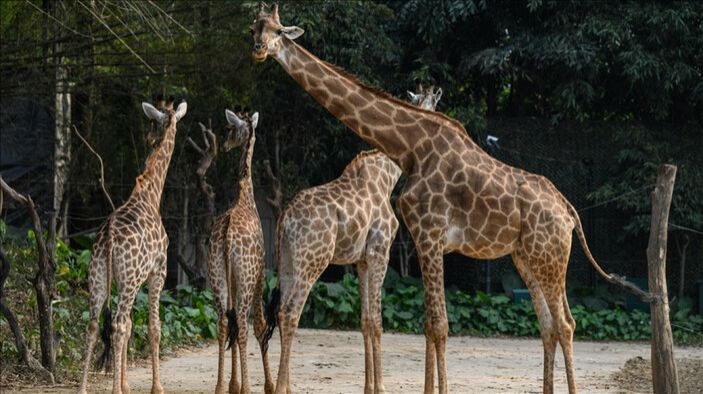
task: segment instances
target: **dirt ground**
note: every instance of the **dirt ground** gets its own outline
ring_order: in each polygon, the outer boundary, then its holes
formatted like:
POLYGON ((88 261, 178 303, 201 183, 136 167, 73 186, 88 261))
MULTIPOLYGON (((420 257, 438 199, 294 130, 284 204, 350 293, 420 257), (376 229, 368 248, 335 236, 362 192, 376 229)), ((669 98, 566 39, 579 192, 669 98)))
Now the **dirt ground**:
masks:
MULTIPOLYGON (((542 344, 538 339, 506 339, 463 337, 449 337, 447 345, 449 391, 455 393, 540 393, 542 373, 542 344)), ((363 393, 364 371, 363 341, 359 332, 300 329, 296 335, 291 363, 292 388, 295 393, 363 393)), ((574 349, 577 380, 580 391, 589 393, 648 392, 649 388, 636 380, 647 380, 647 363, 632 361, 623 369, 629 359, 649 359, 650 346, 646 343, 598 342, 585 342, 577 341, 574 349)), ((385 333, 382 338, 384 383, 388 393, 421 392, 423 387, 425 341, 424 336, 385 333)), ((217 346, 211 345, 203 348, 182 351, 176 356, 164 358, 161 363, 162 383, 168 393, 212 393, 216 382, 217 346)), ((129 367, 128 376, 132 392, 149 392, 151 384, 151 364, 140 361, 138 365, 129 367)), ((263 392, 263 376, 259 351, 251 336, 248 342, 250 377, 253 392, 263 392)), ((700 366, 703 362, 703 348, 677 348, 676 353, 677 358, 694 360, 694 374, 700 374, 700 366)), ((91 377, 90 392, 105 392, 111 388, 111 375, 96 374, 91 377)), ((561 354, 557 349, 557 364, 555 374, 555 392, 567 392, 566 381, 561 354)), ((22 388, 22 393, 62 393, 75 392, 76 386, 22 388)), ((275 380, 280 348, 277 333, 272 340, 269 352, 275 380)))

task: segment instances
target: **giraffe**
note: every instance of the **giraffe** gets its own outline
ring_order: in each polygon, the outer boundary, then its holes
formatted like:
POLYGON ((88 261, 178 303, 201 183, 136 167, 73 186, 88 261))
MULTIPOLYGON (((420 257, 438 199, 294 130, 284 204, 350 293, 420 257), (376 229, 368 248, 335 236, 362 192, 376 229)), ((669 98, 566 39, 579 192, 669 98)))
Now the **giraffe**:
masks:
POLYGON ((421 84, 418 83, 416 87, 417 93, 407 91, 411 103, 423 109, 433 111, 436 109, 436 106, 440 99, 443 93, 441 88, 436 89, 432 84, 428 89, 423 89, 421 84))
MULTIPOLYGON (((401 174, 400 168, 384 154, 376 150, 360 152, 346 167, 340 177, 328 183, 299 192, 281 215, 277 224, 276 248, 279 280, 268 308, 266 342, 270 338, 276 324, 276 309, 280 320, 281 355, 276 386, 279 393, 290 390, 289 364, 293 336, 311 288, 330 264, 357 264, 361 301, 361 326, 365 350, 365 393, 381 393, 385 391, 382 380, 380 336, 382 332, 381 290, 389 259, 390 248, 398 228, 398 223, 390 203, 390 195, 401 174)), ((419 88, 422 108, 434 110, 440 96, 431 89, 425 91, 419 88)))
POLYGON ((151 350, 153 379, 152 384, 152 393, 162 393, 163 389, 160 381, 159 364, 160 323, 159 316, 159 299, 167 271, 167 249, 169 241, 159 213, 161 197, 169 164, 173 150, 178 121, 186 114, 187 104, 183 101, 174 112, 172 103, 163 106, 161 111, 145 101, 141 106, 147 117, 157 123, 157 133, 151 132, 148 138, 152 140, 158 135, 163 139, 147 159, 145 171, 137 177, 135 186, 128 200, 110 215, 97 234, 89 267, 90 321, 88 328, 88 344, 83 364, 83 374, 79 393, 87 393, 87 381, 93 350, 98 334, 98 318, 107 299, 108 304, 103 313, 104 325, 101 335, 105 348, 98 364, 110 360, 111 344, 114 348, 113 371, 113 393, 130 393, 126 371, 128 340, 131 334, 132 323, 130 314, 138 289, 147 280, 149 293, 149 316, 148 333, 151 350), (115 316, 111 318, 109 299, 113 275, 118 288, 118 300, 115 316))
POLYGON ((262 2, 251 29, 254 44, 253 59, 259 63, 272 56, 297 83, 330 112, 364 140, 383 152, 401 168, 408 178, 397 204, 400 215, 412 235, 419 259, 425 293, 425 326, 426 348, 424 389, 426 393, 434 392, 434 372, 437 371, 439 393, 447 393, 447 373, 445 352, 448 329, 444 291, 443 255, 454 251, 478 259, 493 259, 510 254, 520 275, 528 287, 538 319, 544 349, 543 366, 543 392, 553 393, 553 375, 556 344, 560 344, 563 352, 569 392, 576 392, 573 358, 573 336, 575 322, 570 312, 565 292, 565 278, 574 230, 589 261, 597 272, 609 282, 631 289, 633 285, 618 276, 609 274, 602 270, 589 251, 579 217, 575 209, 547 178, 505 164, 488 155, 468 135, 462 124, 440 113, 421 109, 364 84, 335 66, 321 60, 293 41, 305 32, 297 26, 282 26, 276 4, 268 14, 262 2))
POLYGON ((241 367, 241 387, 237 380, 237 346, 232 349, 232 375, 229 385, 229 393, 249 393, 247 358, 247 318, 249 314, 249 308, 253 306, 254 318, 254 331, 260 345, 265 376, 265 393, 273 393, 273 386, 263 334, 266 324, 263 311, 264 255, 264 239, 259 216, 255 203, 251 173, 251 165, 256 137, 255 132, 259 116, 258 112, 250 116, 241 112, 239 116, 231 111, 225 110, 229 130, 227 138, 222 148, 225 152, 243 144, 244 148, 240 163, 239 194, 229 210, 215 219, 210 239, 208 265, 209 278, 214 292, 219 317, 218 326, 218 375, 215 393, 224 393, 224 364, 225 342, 229 339, 229 345, 238 344, 241 367))
MULTIPOLYGON (((275 308, 277 302, 281 301, 280 310, 277 315, 280 324, 281 354, 276 385, 277 393, 289 392, 289 362, 293 336, 310 290, 328 264, 357 264, 361 302, 361 330, 364 338, 365 356, 365 393, 384 392, 381 370, 380 338, 382 330, 381 303, 381 290, 388 263, 390 248, 398 227, 398 223, 389 200, 391 192, 401 174, 400 168, 381 152, 372 150, 360 153, 346 167, 340 177, 328 183, 298 192, 278 219, 276 245, 279 296, 275 290, 269 310, 275 308)), ((276 313, 268 312, 269 331, 273 331, 276 321, 276 313)))

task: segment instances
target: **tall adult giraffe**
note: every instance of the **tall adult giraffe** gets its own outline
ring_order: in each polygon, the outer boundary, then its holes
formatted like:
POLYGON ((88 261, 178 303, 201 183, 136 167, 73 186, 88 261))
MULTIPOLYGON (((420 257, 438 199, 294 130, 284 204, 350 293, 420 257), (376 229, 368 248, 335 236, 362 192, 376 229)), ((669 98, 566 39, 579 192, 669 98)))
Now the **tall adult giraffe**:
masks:
POLYGON ((437 368, 439 392, 447 393, 445 350, 448 328, 444 292, 443 255, 455 251, 474 258, 492 259, 511 254, 516 267, 529 289, 539 321, 544 350, 543 392, 552 392, 555 349, 558 341, 564 353, 569 391, 576 392, 573 362, 572 341, 575 322, 570 313, 565 290, 566 273, 574 228, 590 263, 609 282, 629 286, 622 278, 604 273, 589 252, 577 211, 548 179, 507 165, 489 156, 472 141, 460 123, 440 113, 423 110, 363 84, 336 67, 319 59, 293 41, 304 33, 300 27, 281 25, 277 5, 267 14, 263 2, 251 29, 254 42, 253 58, 261 63, 270 55, 315 99, 363 139, 389 156, 409 177, 398 203, 399 212, 412 235, 419 257, 425 291, 426 334, 425 393, 434 392, 434 372, 437 368))
POLYGON ((98 318, 107 299, 108 303, 104 313, 104 327, 101 335, 105 346, 102 361, 109 359, 112 344, 114 348, 113 376, 113 393, 130 393, 126 375, 128 340, 131 334, 132 324, 130 313, 138 290, 144 282, 148 280, 149 298, 149 319, 148 332, 152 361, 152 393, 163 393, 159 371, 159 347, 160 339, 159 298, 167 274, 167 250, 169 241, 160 216, 160 202, 167 172, 174 147, 177 122, 186 114, 187 104, 183 101, 175 111, 170 103, 159 110, 147 103, 141 103, 145 114, 157 123, 157 132, 149 134, 148 139, 163 138, 148 158, 145 171, 137 177, 135 186, 128 200, 110 215, 97 234, 89 267, 90 315, 87 347, 83 365, 83 375, 79 393, 86 393, 88 373, 93 350, 98 334, 98 318), (109 299, 113 275, 118 288, 118 302, 115 316, 111 319, 109 299))
POLYGON ((208 273, 214 294, 219 317, 218 326, 218 372, 215 393, 225 393, 224 378, 224 363, 225 343, 228 338, 232 349, 232 365, 229 393, 250 393, 250 388, 248 376, 247 353, 247 318, 252 307, 254 315, 254 327, 255 335, 260 345, 265 379, 264 389, 267 394, 273 392, 273 385, 263 333, 266 328, 263 306, 264 264, 264 240, 260 220, 255 201, 251 173, 251 167, 256 137, 255 132, 259 116, 258 111, 252 115, 245 113, 236 114, 229 110, 225 110, 228 127, 228 135, 223 147, 224 152, 243 145, 240 162, 239 193, 231 208, 215 219, 211 234, 208 257, 208 273), (237 350, 239 350, 241 370, 241 386, 237 381, 237 350))

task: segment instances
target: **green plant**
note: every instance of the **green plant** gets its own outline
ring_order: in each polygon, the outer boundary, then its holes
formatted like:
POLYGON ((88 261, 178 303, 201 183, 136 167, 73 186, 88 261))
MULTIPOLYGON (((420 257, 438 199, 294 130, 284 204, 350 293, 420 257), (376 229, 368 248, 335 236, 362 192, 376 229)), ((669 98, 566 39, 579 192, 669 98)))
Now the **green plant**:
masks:
MULTIPOLYGON (((445 294, 450 334, 461 335, 539 337, 540 333, 537 318, 531 303, 526 301, 516 304, 503 294, 492 295, 481 292, 471 295, 455 289, 448 289, 445 294)), ((338 283, 318 282, 312 289, 301 318, 301 326, 316 328, 359 328, 360 306, 358 292, 358 281, 355 276, 348 274, 338 283)), ((599 340, 648 340, 651 333, 649 314, 638 310, 629 312, 617 307, 605 306, 600 303, 595 303, 597 310, 584 305, 573 305, 571 309, 576 325, 575 337, 582 339, 599 340)), ((400 278, 394 271, 389 270, 382 294, 382 312, 384 329, 393 331, 413 333, 422 333, 424 328, 424 293, 421 280, 414 278, 400 278)), ((683 302, 671 317, 674 339, 680 344, 703 344, 703 316, 693 314, 692 302, 683 302)), ((269 289, 276 280, 269 277, 267 282, 269 289)))

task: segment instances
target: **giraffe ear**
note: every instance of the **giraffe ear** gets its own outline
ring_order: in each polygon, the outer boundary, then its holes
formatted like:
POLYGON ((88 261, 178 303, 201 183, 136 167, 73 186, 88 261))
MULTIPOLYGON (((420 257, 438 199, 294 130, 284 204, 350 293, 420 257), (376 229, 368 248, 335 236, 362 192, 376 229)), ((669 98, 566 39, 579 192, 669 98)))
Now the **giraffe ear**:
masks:
POLYGON ((418 101, 418 95, 410 91, 407 91, 407 93, 411 102, 411 103, 416 104, 418 101))
POLYGON ((434 104, 436 105, 439 101, 442 96, 442 92, 443 93, 441 88, 438 88, 436 92, 435 93, 434 104))
POLYGON ((165 118, 165 114, 158 110, 152 105, 148 103, 144 102, 143 101, 142 106, 143 110, 146 116, 150 119, 155 120, 161 123, 163 123, 163 122, 165 118))
POLYGON ((259 118, 259 114, 260 113, 256 112, 251 116, 252 126, 253 130, 254 129, 257 127, 259 118))
POLYGON ((183 101, 182 103, 178 105, 175 115, 176 115, 176 120, 178 121, 186 114, 187 110, 187 102, 183 101))
POLYGON ((227 109, 226 108, 225 113, 228 124, 236 127, 237 128, 241 128, 244 126, 244 122, 233 112, 227 109))
POLYGON ((279 30, 283 35, 289 39, 294 40, 301 36, 304 32, 305 31, 301 28, 296 26, 292 26, 288 27, 283 27, 279 30))

